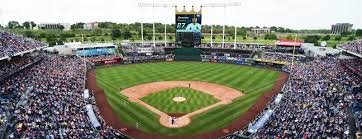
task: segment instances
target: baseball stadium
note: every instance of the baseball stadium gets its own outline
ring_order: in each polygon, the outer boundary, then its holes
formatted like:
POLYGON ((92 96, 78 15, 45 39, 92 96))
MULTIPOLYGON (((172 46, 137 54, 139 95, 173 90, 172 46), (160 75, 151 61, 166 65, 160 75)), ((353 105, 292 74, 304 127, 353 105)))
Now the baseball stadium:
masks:
POLYGON ((252 120, 257 114, 261 112, 268 101, 272 96, 279 93, 284 83, 288 79, 288 74, 276 70, 229 64, 225 64, 194 62, 176 62, 161 62, 136 64, 114 67, 97 68, 88 73, 88 85, 90 89, 100 92, 98 97, 106 100, 99 100, 99 102, 108 100, 108 105, 99 106, 101 113, 106 114, 102 117, 107 121, 109 117, 110 122, 116 127, 129 127, 125 133, 130 132, 130 135, 139 138, 154 136, 181 136, 204 137, 208 138, 223 135, 230 132, 230 130, 237 130, 242 128, 248 124, 247 119, 252 120), (171 123, 172 118, 175 118, 175 124, 171 123), (178 97, 182 99, 178 101, 178 97))
MULTIPOLYGON (((330 29, 292 29, 274 26, 266 27, 247 27, 235 20, 230 18, 229 14, 240 15, 245 11, 239 10, 253 3, 249 1, 209 1, 195 2, 151 0, 121 2, 121 9, 132 8, 142 12, 134 14, 136 22, 126 21, 120 23, 109 21, 101 21, 108 14, 97 17, 99 21, 86 23, 77 21, 73 24, 64 23, 38 22, 29 21, 30 16, 21 24, 14 19, 23 20, 15 15, 23 11, 19 7, 17 12, 11 12, 15 6, 13 2, 3 2, 8 8, 0 7, 0 17, 8 22, 0 21, 0 139, 36 139, 40 138, 51 139, 65 138, 128 139, 195 139, 304 138, 362 138, 362 108, 360 104, 362 91, 362 28, 357 20, 356 27, 349 23, 339 23, 332 25, 330 29), (214 16, 213 11, 218 11, 223 20, 220 25, 218 16, 214 16), (158 19, 167 14, 169 18, 158 19)), ((118 1, 110 2, 109 7, 96 9, 91 6, 101 7, 105 5, 97 0, 90 0, 82 9, 99 11, 117 7, 118 1)), ((66 9, 74 12, 74 16, 81 15, 77 20, 86 19, 92 11, 75 13, 73 6, 82 6, 76 2, 66 9)), ((34 2, 49 10, 45 12, 57 13, 63 9, 40 0, 44 3, 34 2)), ((45 14, 38 14, 35 21, 49 17, 45 14)), ((28 11, 29 15, 40 11, 28 11)), ((67 11, 60 14, 69 15, 67 11)), ((341 21, 331 17, 330 20, 341 21)), ((281 5, 285 3, 272 2, 281 5)), ((24 2, 20 7, 28 3, 24 2)))

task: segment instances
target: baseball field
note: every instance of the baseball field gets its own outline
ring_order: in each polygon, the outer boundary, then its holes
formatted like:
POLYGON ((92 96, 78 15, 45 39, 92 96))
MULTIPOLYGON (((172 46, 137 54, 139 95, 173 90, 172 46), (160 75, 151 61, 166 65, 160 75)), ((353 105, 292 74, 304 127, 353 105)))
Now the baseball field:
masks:
MULTIPOLYGON (((151 63, 124 65, 115 67, 106 67, 96 69, 94 77, 96 77, 97 86, 103 91, 113 112, 122 124, 134 130, 139 130, 148 134, 164 136, 189 136, 201 134, 225 128, 232 123, 256 103, 258 99, 273 88, 276 82, 281 79, 281 73, 273 70, 244 66, 228 64, 221 64, 197 62, 160 62, 158 63, 151 63), (161 82, 164 81, 193 81, 209 83, 221 85, 238 91, 243 94, 233 100, 229 104, 219 105, 199 114, 192 116, 190 125, 179 128, 169 128, 160 124, 160 115, 157 114, 139 103, 130 101, 128 96, 122 93, 123 90, 139 85, 156 82, 161 82)), ((176 87, 155 92, 151 94, 138 98, 143 102, 167 114, 186 114, 201 108, 217 103, 219 100, 211 95, 199 90, 195 90, 187 87, 176 87), (179 102, 171 101, 175 97, 182 97, 186 100, 179 102)), ((226 92, 220 96, 227 96, 226 92)))
POLYGON ((157 109, 166 113, 174 115, 177 114, 186 114, 197 110, 215 103, 218 101, 214 97, 203 92, 187 88, 177 87, 173 88, 158 92, 158 93, 148 95, 148 96, 141 98, 141 100, 157 109), (179 102, 172 99, 176 97, 181 97, 185 98, 185 100, 179 102))

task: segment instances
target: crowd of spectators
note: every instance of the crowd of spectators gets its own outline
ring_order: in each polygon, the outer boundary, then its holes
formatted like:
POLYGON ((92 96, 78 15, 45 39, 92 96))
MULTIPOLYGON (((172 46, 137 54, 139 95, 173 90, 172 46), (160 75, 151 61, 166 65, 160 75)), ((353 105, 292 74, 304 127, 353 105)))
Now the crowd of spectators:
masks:
POLYGON ((122 47, 123 50, 126 54, 131 53, 136 53, 141 51, 156 52, 164 52, 164 47, 161 45, 156 45, 156 47, 154 47, 151 45, 145 45, 141 46, 143 45, 139 43, 133 43, 135 44, 126 45, 122 47))
POLYGON ((348 116, 347 112, 349 107, 355 101, 350 97, 352 96, 351 91, 353 87, 357 87, 362 84, 362 78, 343 65, 347 61, 338 59, 334 57, 329 57, 325 58, 317 58, 307 62, 298 62, 291 71, 290 78, 285 85, 282 102, 274 108, 274 113, 264 126, 253 136, 256 138, 268 138, 272 137, 289 138, 304 138, 302 137, 313 138, 319 137, 324 138, 349 138, 349 131, 348 116))
POLYGON ((152 45, 147 45, 141 46, 143 45, 137 43, 131 45, 125 46, 122 48, 124 53, 125 53, 125 59, 123 59, 129 63, 139 63, 143 62, 160 61, 172 60, 174 57, 174 55, 172 54, 166 54, 164 47, 160 46, 152 47, 152 45))
POLYGON ((362 54, 362 40, 355 40, 357 41, 352 41, 345 44, 341 46, 340 47, 340 48, 353 52, 358 54, 362 54))
POLYGON ((259 50, 263 50, 269 47, 267 46, 266 46, 259 44, 255 44, 257 43, 253 44, 254 43, 247 44, 243 44, 237 43, 235 48, 235 46, 234 43, 226 43, 223 45, 220 43, 215 43, 211 45, 210 43, 205 43, 207 44, 201 44, 194 47, 197 48, 204 48, 221 49, 229 49, 246 50, 255 50, 253 51, 259 50))
POLYGON ((0 61, 0 77, 14 71, 14 70, 19 69, 23 66, 29 64, 33 63, 37 59, 31 56, 25 56, 21 57, 15 57, 10 60, 4 60, 0 61))
MULTIPOLYGON (((7 79, 0 82, 0 95, 9 94, 15 95, 15 99, 0 99, 0 132, 6 125, 6 138, 90 138, 114 138, 122 135, 118 131, 108 127, 100 115, 95 103, 94 96, 89 99, 83 99, 85 70, 81 59, 74 56, 62 56, 46 53, 41 61, 7 79), (101 129, 96 129, 91 125, 85 109, 86 104, 92 104, 102 127, 101 129)), ((253 137, 258 138, 268 138, 272 137, 289 138, 313 138, 317 137, 326 138, 349 138, 350 127, 347 122, 348 116, 347 112, 349 107, 358 108, 359 103, 362 99, 360 92, 353 88, 360 88, 362 83, 362 76, 359 76, 362 71, 362 60, 358 59, 341 60, 335 57, 317 58, 306 61, 301 57, 297 57, 288 81, 285 85, 282 101, 279 105, 266 106, 266 109, 273 109, 274 113, 266 123, 253 137)), ((10 54, 40 47, 44 44, 21 37, 16 36, 6 32, 0 32, 0 57, 10 54)), ((173 59, 173 54, 165 54, 162 47, 154 47, 139 48, 136 46, 127 46, 123 48, 128 61, 147 61, 173 59), (152 55, 140 54, 139 51, 151 51, 152 55)), ((34 57, 22 57, 8 61, 0 61, 0 76, 20 67, 34 62, 34 57)), ((264 53, 261 58, 271 60, 291 62, 293 56, 279 53, 264 53)), ((355 41, 341 47, 361 53, 360 49, 354 48, 361 48, 361 41, 355 41)), ((355 110, 354 114, 357 124, 362 125, 362 106, 361 111, 355 110)), ((220 58, 210 55, 205 58, 220 58)), ((109 58, 107 57, 95 57, 99 58, 109 58)))
POLYGON ((31 67, 20 72, 8 79, 1 82, 0 87, 0 94, 13 94, 17 96, 13 99, 1 99, 1 103, 0 108, 2 112, 0 115, 6 115, 7 121, 2 121, 2 123, 7 123, 7 134, 6 138, 56 138, 100 138, 113 133, 107 126, 99 130, 92 127, 86 112, 85 106, 88 102, 82 97, 84 86, 84 75, 85 73, 83 63, 80 59, 74 56, 69 57, 50 54, 47 54, 41 62, 35 64, 31 67))
POLYGON ((0 31, 0 58, 5 56, 10 55, 10 56, 16 53, 41 47, 46 46, 46 44, 41 42, 30 39, 24 37, 18 36, 8 32, 4 32, 0 31))
POLYGON ((115 58, 119 58, 119 56, 115 55, 98 55, 100 56, 86 57, 86 60, 90 62, 94 62, 106 60, 111 60, 115 58))
MULTIPOLYGON (((356 124, 355 123, 356 127, 355 129, 356 135, 357 135, 361 136, 362 132, 362 86, 354 88, 351 91, 352 97, 351 95, 351 99, 355 102, 351 104, 351 112, 353 116, 353 118, 356 124)), ((353 129, 355 128, 350 128, 353 129)))
POLYGON ((211 55, 210 55, 204 54, 206 55, 201 55, 202 60, 205 61, 243 61, 250 58, 250 55, 244 54, 239 55, 227 56, 211 55))
POLYGON ((353 71, 357 73, 358 75, 362 76, 362 59, 345 59, 347 60, 343 60, 344 62, 342 63, 353 71))
POLYGON ((162 54, 160 55, 149 55, 151 56, 143 55, 144 56, 139 55, 127 56, 127 59, 126 60, 130 62, 144 62, 159 61, 165 61, 170 60, 174 58, 174 55, 170 54, 162 54))
POLYGON ((194 47, 197 48, 218 48, 231 49, 235 48, 234 45, 235 44, 227 43, 226 43, 223 45, 219 43, 215 43, 212 45, 209 43, 205 43, 207 44, 201 44, 194 47))
POLYGON ((92 90, 90 93, 90 96, 86 101, 93 106, 93 109, 96 114, 98 120, 102 126, 103 128, 99 133, 101 137, 103 137, 107 139, 114 138, 121 138, 125 139, 128 138, 128 137, 119 131, 107 125, 107 124, 101 115, 100 111, 96 105, 96 101, 95 98, 94 93, 92 90))
MULTIPOLYGON (((292 54, 275 53, 274 53, 266 52, 261 55, 261 59, 264 59, 276 61, 288 62, 291 63, 293 58, 293 56, 292 54)), ((298 60, 302 57, 299 56, 295 56, 294 58, 296 58, 293 60, 298 60)))

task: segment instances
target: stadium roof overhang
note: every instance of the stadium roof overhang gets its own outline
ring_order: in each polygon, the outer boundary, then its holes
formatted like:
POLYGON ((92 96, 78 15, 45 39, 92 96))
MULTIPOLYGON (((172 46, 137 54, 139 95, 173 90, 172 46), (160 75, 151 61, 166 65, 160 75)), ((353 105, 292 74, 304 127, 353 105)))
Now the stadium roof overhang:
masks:
POLYGON ((301 47, 303 42, 303 40, 292 40, 284 39, 280 39, 274 43, 276 44, 274 45, 278 46, 291 47, 295 47, 293 46, 297 47, 301 47))
POLYGON ((286 42, 278 41, 274 44, 277 46, 293 47, 295 46, 296 47, 300 47, 303 45, 301 43, 297 42, 286 42))
POLYGON ((353 52, 350 51, 342 48, 341 47, 337 47, 337 49, 338 49, 345 52, 360 58, 362 58, 362 54, 360 54, 353 52))

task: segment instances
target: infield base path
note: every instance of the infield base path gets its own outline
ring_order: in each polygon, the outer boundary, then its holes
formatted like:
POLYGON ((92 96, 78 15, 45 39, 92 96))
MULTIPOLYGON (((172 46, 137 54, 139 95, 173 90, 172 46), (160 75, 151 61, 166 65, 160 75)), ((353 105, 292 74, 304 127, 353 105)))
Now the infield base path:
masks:
POLYGON ((157 82, 149 83, 138 85, 122 90, 121 91, 122 94, 128 97, 131 102, 139 103, 141 105, 147 108, 160 116, 160 124, 166 127, 173 128, 178 128, 186 126, 191 123, 191 117, 207 111, 217 106, 231 103, 234 99, 238 98, 244 94, 238 90, 228 87, 216 84, 204 82, 190 81, 163 81, 161 82, 157 82), (181 117, 177 118, 174 124, 171 123, 171 116, 159 110, 140 100, 140 98, 144 97, 150 94, 173 88, 182 87, 189 88, 203 92, 209 94, 213 96, 220 101, 212 105, 208 106, 187 114, 181 117))
POLYGON ((128 125, 120 120, 116 113, 113 111, 111 105, 107 102, 107 98, 103 89, 98 86, 96 81, 96 77, 95 68, 87 72, 87 87, 95 92, 96 104, 100 111, 101 116, 105 121, 104 126, 110 126, 133 138, 146 139, 196 139, 194 138, 201 139, 209 139, 222 136, 238 131, 243 130, 245 126, 246 126, 256 118, 259 113, 263 111, 269 100, 275 95, 279 93, 288 78, 288 73, 280 72, 281 73, 279 78, 274 85, 272 89, 268 90, 260 97, 257 100, 248 110, 237 118, 230 124, 226 127, 200 134, 184 136, 180 135, 176 136, 169 136, 147 133, 142 131, 134 127, 128 125), (231 132, 227 132, 229 133, 224 132, 225 128, 231 132), (126 128, 128 130, 122 130, 126 128))

